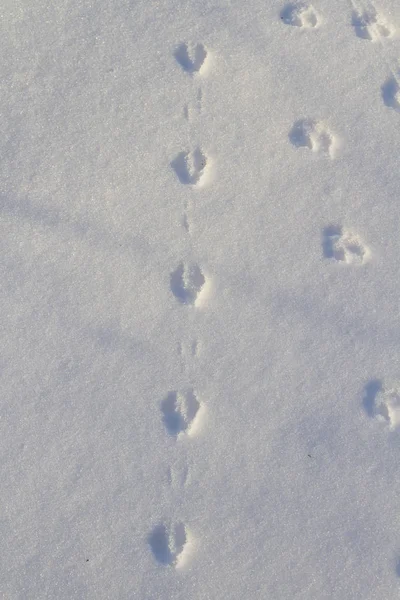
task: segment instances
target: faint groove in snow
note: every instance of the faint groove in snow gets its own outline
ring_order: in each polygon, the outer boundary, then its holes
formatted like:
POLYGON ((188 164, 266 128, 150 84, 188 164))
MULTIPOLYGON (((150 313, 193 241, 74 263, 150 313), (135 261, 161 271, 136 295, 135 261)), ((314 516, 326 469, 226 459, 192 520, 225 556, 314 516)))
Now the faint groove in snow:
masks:
POLYGON ((200 87, 196 92, 196 96, 193 102, 188 103, 184 106, 183 113, 185 118, 188 122, 192 122, 196 116, 201 115, 202 111, 202 103, 203 93, 200 87))
POLYGON ((192 357, 196 357, 199 355, 200 347, 200 343, 198 339, 194 339, 190 344, 185 345, 181 342, 178 343, 177 347, 178 351, 178 355, 182 357, 188 355, 192 357))
POLYGON ((191 470, 188 464, 177 466, 172 466, 168 468, 167 475, 168 483, 172 489, 181 490, 185 489, 190 483, 191 479, 191 470))

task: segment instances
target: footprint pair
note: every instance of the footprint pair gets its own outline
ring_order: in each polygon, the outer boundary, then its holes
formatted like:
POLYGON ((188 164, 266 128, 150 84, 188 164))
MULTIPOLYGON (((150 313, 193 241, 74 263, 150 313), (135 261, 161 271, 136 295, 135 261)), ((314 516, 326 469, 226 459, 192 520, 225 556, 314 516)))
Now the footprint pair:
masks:
MULTIPOLYGON (((354 9, 351 16, 351 23, 357 36, 362 39, 368 40, 374 42, 382 38, 389 38, 394 34, 395 28, 380 14, 376 10, 371 4, 368 8, 354 9)), ((280 14, 281 19, 285 24, 301 28, 317 28, 322 21, 321 17, 311 4, 303 2, 294 2, 286 5, 282 10, 280 14)))

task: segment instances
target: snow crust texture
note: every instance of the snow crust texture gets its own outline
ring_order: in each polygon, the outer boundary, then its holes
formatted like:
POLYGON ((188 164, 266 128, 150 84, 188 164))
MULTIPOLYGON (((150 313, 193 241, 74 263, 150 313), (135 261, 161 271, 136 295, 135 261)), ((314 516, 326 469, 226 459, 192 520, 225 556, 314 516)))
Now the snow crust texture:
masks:
POLYGON ((266 600, 393 600, 398 597, 400 577, 400 382, 399 282, 400 278, 400 61, 400 4, 394 0, 368 1, 275 2, 263 0, 159 1, 20 0, 3 4, 1 21, 0 158, 0 438, 2 495, 0 518, 3 558, 0 568, 0 597, 9 600, 266 600))

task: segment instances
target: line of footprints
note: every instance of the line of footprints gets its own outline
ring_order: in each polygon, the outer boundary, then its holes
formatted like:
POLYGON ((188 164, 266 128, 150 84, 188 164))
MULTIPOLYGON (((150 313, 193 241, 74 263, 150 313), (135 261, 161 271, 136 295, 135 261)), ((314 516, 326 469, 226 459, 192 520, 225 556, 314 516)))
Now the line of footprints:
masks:
MULTIPOLYGON (((194 436, 201 423, 204 407, 192 386, 186 389, 170 391, 160 403, 160 413, 167 434, 177 439, 194 436)), ((178 568, 184 565, 194 543, 190 531, 183 522, 162 523, 155 526, 148 539, 154 557, 161 564, 178 568)), ((365 264, 370 255, 369 249, 355 233, 339 225, 330 225, 322 231, 322 249, 324 257, 338 263, 357 265, 365 264)), ((382 381, 374 380, 365 387, 363 401, 364 409, 368 415, 382 422, 392 431, 400 426, 400 388, 386 386, 382 381)), ((289 139, 295 148, 304 148, 325 154, 333 160, 336 156, 339 146, 337 138, 327 125, 322 122, 310 119, 301 119, 294 123, 289 133, 289 139)), ((197 263, 187 264, 181 262, 170 275, 170 288, 178 303, 199 307, 206 294, 208 280, 197 263)), ((209 157, 201 148, 196 147, 191 150, 184 150, 177 155, 170 165, 181 184, 201 188, 206 183, 210 162, 209 157)), ((354 10, 352 14, 352 25, 358 37, 373 42, 394 36, 395 28, 370 5, 368 9, 354 10)), ((197 81, 208 72, 210 59, 209 52, 203 44, 183 43, 176 48, 174 56, 182 70, 197 81)), ((287 4, 281 11, 280 18, 284 24, 301 28, 316 28, 324 21, 311 4, 300 2, 287 4)), ((400 112, 400 83, 394 74, 382 87, 382 96, 386 105, 400 112)), ((200 86, 196 92, 195 105, 185 105, 183 113, 187 121, 191 121, 193 113, 201 115, 202 91, 200 86)), ((183 219, 184 228, 189 235, 190 231, 186 204, 183 219)), ((193 343, 190 350, 192 357, 197 356, 197 344, 193 343)), ((188 477, 187 468, 183 477, 186 485, 188 477)), ((179 351, 182 356, 182 345, 179 351)))
MULTIPOLYGON (((167 434, 178 440, 195 435, 201 423, 204 406, 193 387, 189 386, 185 389, 170 391, 160 403, 161 418, 167 434)), ((185 564, 193 546, 191 533, 186 524, 179 522, 157 524, 149 536, 149 543, 155 559, 161 564, 178 568, 185 564)), ((202 270, 196 263, 188 264, 181 262, 170 276, 170 288, 177 301, 183 305, 198 307, 207 292, 207 280, 202 270)), ((205 182, 209 163, 206 155, 199 147, 193 150, 180 152, 170 164, 181 184, 200 188, 205 182)), ((198 79, 205 74, 209 65, 209 52, 201 43, 192 45, 184 43, 177 47, 174 54, 176 61, 188 76, 198 79)), ((196 92, 195 106, 185 105, 183 113, 189 124, 194 114, 201 115, 202 91, 199 87, 196 92)), ((190 235, 190 227, 187 202, 184 207, 183 227, 187 235, 190 235)), ((189 469, 185 467, 180 477, 180 484, 187 485, 189 478, 189 469)), ((189 349, 190 358, 195 359, 198 353, 198 342, 193 342, 189 349)), ((188 348, 179 343, 178 352, 186 364, 188 348)), ((176 484, 177 475, 174 469, 170 469, 169 477, 171 484, 176 484)))
MULTIPOLYGON (((351 23, 356 35, 360 38, 372 42, 377 42, 394 37, 397 28, 378 12, 371 2, 367 7, 360 6, 358 9, 353 1, 353 8, 351 19, 351 23)), ((305 146, 315 151, 321 150, 327 153, 333 158, 335 154, 335 136, 321 123, 310 121, 299 121, 293 128, 291 139, 296 146, 305 146)), ((309 4, 301 1, 287 4, 280 13, 280 18, 284 24, 300 28, 317 29, 323 22, 323 17, 309 4)), ((400 67, 397 73, 393 73, 381 87, 382 98, 385 105, 400 113, 400 67)))
MULTIPOLYGON (((384 16, 378 13, 372 3, 368 3, 368 7, 364 7, 356 8, 355 3, 353 3, 354 8, 351 17, 351 23, 355 31, 356 35, 360 38, 375 42, 382 38, 388 38, 393 36, 395 32, 394 26, 388 22, 384 16)), ((285 24, 301 28, 317 28, 323 21, 322 16, 316 11, 312 5, 300 1, 287 4, 282 10, 280 14, 281 19, 285 24)))

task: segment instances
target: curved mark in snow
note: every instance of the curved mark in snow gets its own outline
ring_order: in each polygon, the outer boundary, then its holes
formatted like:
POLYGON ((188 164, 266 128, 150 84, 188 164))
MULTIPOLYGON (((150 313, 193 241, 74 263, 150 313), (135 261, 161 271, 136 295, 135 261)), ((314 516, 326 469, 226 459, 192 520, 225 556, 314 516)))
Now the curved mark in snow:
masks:
POLYGON ((155 527, 149 537, 149 543, 154 556, 157 561, 162 564, 177 567, 181 567, 187 555, 190 535, 186 527, 181 521, 169 527, 163 524, 155 527))
POLYGON ((181 434, 186 433, 190 435, 194 432, 195 428, 199 421, 199 417, 201 412, 201 404, 192 388, 185 391, 174 391, 170 392, 161 404, 161 408, 163 415, 163 421, 168 431, 171 435, 178 436, 181 434))
POLYGON ((209 160, 204 152, 200 148, 196 148, 190 152, 180 152, 171 163, 171 167, 175 172, 179 180, 183 184, 190 185, 199 187, 203 182, 205 174, 207 173, 209 160))
POLYGON ((196 264, 186 264, 181 263, 174 272, 170 275, 170 287, 172 292, 180 303, 185 304, 199 306, 200 298, 204 289, 206 283, 206 279, 200 267, 196 264))
POLYGON ((183 43, 177 47, 174 54, 175 58, 184 71, 192 75, 194 74, 203 72, 207 66, 208 58, 208 52, 204 45, 200 43, 197 44, 183 43))

